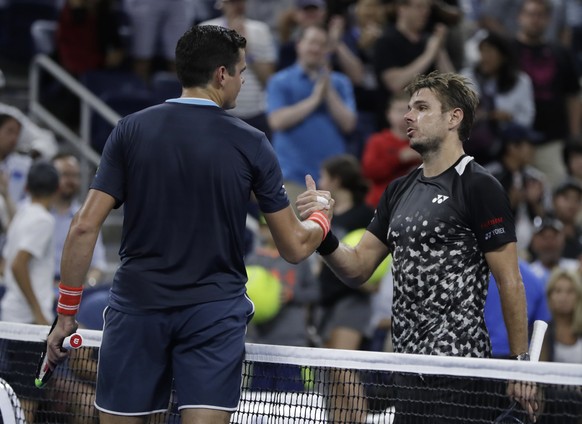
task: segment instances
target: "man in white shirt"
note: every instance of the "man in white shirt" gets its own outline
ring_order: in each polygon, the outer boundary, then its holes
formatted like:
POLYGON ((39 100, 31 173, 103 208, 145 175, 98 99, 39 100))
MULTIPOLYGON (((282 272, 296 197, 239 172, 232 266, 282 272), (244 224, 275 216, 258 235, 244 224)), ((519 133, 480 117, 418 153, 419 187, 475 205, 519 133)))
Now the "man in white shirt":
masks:
POLYGON ((274 38, 267 24, 263 22, 246 18, 246 0, 218 0, 217 5, 222 13, 220 17, 200 23, 200 25, 216 25, 235 30, 247 39, 246 56, 247 69, 244 74, 244 82, 237 99, 237 106, 229 112, 265 133, 270 140, 270 130, 266 117, 265 89, 268 80, 274 72, 276 61, 276 52, 274 38))
MULTIPOLYGON (((63 247, 74 214, 79 210, 81 205, 78 199, 80 187, 80 167, 78 159, 70 153, 63 153, 54 157, 52 161, 60 176, 59 185, 54 205, 51 211, 55 221, 55 230, 54 239, 55 253, 54 257, 55 265, 55 280, 60 280, 60 264, 63 247)), ((94 286, 102 281, 103 275, 106 268, 106 264, 105 249, 101 235, 98 236, 91 264, 84 283, 88 286, 94 286)))

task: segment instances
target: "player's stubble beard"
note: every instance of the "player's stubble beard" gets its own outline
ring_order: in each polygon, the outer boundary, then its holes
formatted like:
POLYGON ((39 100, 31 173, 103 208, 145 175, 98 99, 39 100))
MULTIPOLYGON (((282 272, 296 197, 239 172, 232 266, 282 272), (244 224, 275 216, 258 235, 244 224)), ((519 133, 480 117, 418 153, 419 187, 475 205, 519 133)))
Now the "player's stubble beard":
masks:
POLYGON ((414 150, 418 152, 423 158, 434 155, 439 152, 442 143, 442 139, 437 137, 430 137, 432 138, 427 138, 423 140, 415 141, 411 140, 410 147, 414 150))

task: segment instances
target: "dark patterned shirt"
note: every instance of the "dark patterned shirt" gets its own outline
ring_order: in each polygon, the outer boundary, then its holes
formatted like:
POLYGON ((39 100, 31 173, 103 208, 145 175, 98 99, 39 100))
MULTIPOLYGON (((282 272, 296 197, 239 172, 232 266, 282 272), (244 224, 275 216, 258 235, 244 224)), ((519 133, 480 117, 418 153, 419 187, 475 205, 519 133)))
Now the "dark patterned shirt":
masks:
POLYGON ((421 167, 406 176, 394 181, 384 193, 373 220, 368 229, 387 245, 393 256, 394 290, 393 317, 393 344, 396 352, 407 353, 476 357, 488 357, 491 353, 490 342, 483 315, 484 304, 487 293, 489 270, 483 254, 516 240, 513 217, 507 196, 499 182, 469 156, 462 156, 455 165, 436 177, 425 178, 421 167))

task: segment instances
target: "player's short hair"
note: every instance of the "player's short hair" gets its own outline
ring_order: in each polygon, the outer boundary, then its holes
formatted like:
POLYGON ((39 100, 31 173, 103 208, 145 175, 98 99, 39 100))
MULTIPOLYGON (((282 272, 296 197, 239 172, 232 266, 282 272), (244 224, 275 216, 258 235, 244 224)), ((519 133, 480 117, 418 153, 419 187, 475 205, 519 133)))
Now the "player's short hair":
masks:
POLYGON ((468 140, 471 133, 471 129, 474 123, 476 110, 479 100, 478 95, 472 87, 472 84, 469 79, 461 75, 453 73, 441 73, 437 70, 427 75, 418 75, 414 79, 405 89, 410 96, 422 89, 426 88, 433 92, 442 105, 442 113, 459 107, 463 112, 464 116, 458 130, 459 137, 461 141, 468 140))
POLYGON ((240 59, 240 50, 246 48, 246 39, 233 30, 213 25, 196 25, 185 32, 178 42, 176 48, 176 68, 177 76, 183 87, 202 87, 208 84, 217 68, 224 66, 230 75, 235 75, 235 67, 240 59))
POLYGON ((54 165, 44 160, 40 160, 32 164, 28 172, 27 181, 27 189, 30 195, 34 197, 44 197, 52 195, 58 190, 59 184, 59 175, 54 165))

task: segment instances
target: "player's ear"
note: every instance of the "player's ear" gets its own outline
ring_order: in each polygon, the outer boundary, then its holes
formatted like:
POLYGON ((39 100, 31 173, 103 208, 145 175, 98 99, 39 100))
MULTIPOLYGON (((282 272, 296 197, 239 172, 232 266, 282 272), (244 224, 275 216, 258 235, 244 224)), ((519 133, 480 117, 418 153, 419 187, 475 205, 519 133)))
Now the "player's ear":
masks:
POLYGON ((223 86, 226 80, 226 76, 228 72, 225 66, 221 66, 215 69, 214 78, 215 81, 218 85, 223 86))
POLYGON ((452 130, 458 127, 461 123, 464 116, 463 110, 459 108, 455 108, 450 111, 449 112, 449 130, 452 130))

